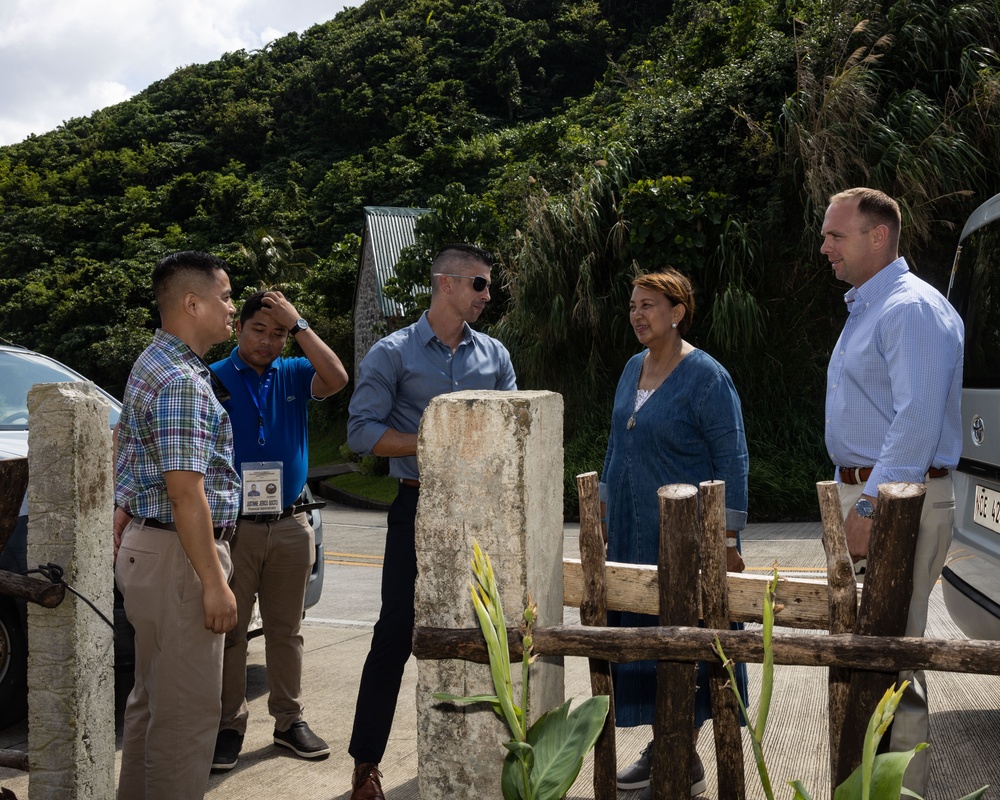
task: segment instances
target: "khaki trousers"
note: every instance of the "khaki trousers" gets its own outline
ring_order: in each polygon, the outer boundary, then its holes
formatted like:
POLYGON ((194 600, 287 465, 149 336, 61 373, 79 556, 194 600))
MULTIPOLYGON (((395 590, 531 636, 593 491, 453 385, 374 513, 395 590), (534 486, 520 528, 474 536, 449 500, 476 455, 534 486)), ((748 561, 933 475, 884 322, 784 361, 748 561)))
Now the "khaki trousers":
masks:
MULTIPOLYGON (((929 597, 940 575, 951 542, 955 508, 955 498, 951 474, 945 477, 928 480, 921 516, 914 561, 913 584, 905 636, 920 637, 924 636, 928 615, 929 597)), ((922 670, 900 672, 897 685, 904 680, 911 681, 898 706, 891 729, 890 750, 895 752, 908 751, 921 742, 930 742, 929 715, 925 674, 922 670)), ((908 767, 903 782, 905 787, 925 797, 929 774, 929 758, 928 749, 915 754, 908 767)), ((842 510, 845 518, 863 492, 864 485, 838 484, 842 510)))
MULTIPOLYGON (((219 718, 224 636, 206 630, 201 582, 187 558, 176 532, 144 527, 137 518, 125 528, 116 566, 116 581, 124 597, 125 614, 135 629, 135 684, 126 704, 118 794, 119 800, 197 800, 206 794, 219 718)), ((225 574, 232 572, 228 543, 216 541, 217 552, 225 574)))
POLYGON ((240 519, 232 545, 233 573, 229 583, 238 605, 238 624, 225 638, 221 719, 218 729, 233 729, 245 735, 249 708, 246 701, 247 633, 255 595, 259 601, 265 644, 265 658, 269 688, 268 710, 275 720, 275 731, 285 731, 294 723, 302 719, 301 684, 303 653, 303 638, 300 632, 305 591, 315 558, 314 533, 304 512, 273 522, 258 523, 240 519))

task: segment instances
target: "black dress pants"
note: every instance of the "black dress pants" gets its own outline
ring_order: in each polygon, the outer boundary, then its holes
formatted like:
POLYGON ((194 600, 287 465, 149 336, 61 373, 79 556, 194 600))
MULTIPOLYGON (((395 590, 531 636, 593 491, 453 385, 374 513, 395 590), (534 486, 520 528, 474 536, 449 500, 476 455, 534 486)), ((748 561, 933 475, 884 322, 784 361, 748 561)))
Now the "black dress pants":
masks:
POLYGON ((379 618, 374 628, 372 643, 362 672, 349 751, 356 763, 380 763, 386 749, 405 665, 411 653, 415 614, 414 607, 415 582, 417 571, 415 548, 415 518, 419 493, 418 488, 400 484, 397 496, 390 507, 387 519, 387 530, 381 589, 381 606, 379 618))

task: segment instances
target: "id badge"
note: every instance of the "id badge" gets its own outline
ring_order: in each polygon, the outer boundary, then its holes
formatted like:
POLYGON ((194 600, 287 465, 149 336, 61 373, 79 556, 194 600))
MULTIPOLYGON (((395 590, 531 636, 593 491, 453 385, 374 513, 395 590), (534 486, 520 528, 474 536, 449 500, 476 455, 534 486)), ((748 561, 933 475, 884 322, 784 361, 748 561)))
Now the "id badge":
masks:
POLYGON ((282 462, 241 462, 242 486, 242 514, 268 514, 281 512, 284 507, 282 495, 282 462))

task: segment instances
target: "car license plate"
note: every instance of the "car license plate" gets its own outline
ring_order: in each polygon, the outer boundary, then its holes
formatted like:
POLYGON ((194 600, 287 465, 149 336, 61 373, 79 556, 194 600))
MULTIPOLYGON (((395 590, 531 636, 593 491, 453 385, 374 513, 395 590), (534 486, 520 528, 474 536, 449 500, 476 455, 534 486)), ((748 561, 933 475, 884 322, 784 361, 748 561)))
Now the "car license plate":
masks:
POLYGON ((979 525, 1000 534, 1000 493, 987 487, 976 484, 973 519, 979 525))

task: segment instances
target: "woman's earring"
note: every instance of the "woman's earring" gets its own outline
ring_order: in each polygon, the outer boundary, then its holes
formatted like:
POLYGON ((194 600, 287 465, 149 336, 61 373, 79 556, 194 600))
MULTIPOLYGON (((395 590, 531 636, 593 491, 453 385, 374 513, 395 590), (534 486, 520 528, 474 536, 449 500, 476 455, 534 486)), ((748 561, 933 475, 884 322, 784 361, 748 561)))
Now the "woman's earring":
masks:
POLYGON ((675 322, 673 323, 672 324, 672 328, 676 329, 678 326, 679 325, 675 322))

